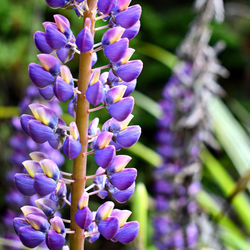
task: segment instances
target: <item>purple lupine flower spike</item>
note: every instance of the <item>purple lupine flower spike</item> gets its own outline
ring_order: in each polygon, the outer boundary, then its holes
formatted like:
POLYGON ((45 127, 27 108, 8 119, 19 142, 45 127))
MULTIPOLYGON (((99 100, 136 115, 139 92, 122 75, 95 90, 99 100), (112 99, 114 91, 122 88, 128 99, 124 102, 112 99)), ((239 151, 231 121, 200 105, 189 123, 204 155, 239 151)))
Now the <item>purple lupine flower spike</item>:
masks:
MULTIPOLYGON (((211 97, 218 95, 220 91, 217 92, 207 91, 207 87, 211 85, 211 78, 215 83, 217 75, 221 75, 221 71, 213 72, 209 72, 209 65, 213 64, 217 67, 221 68, 217 60, 217 52, 209 45, 210 33, 209 26, 216 12, 211 1, 207 1, 201 3, 199 17, 192 24, 191 29, 178 51, 180 58, 186 61, 176 66, 172 75, 163 90, 162 99, 159 103, 162 110, 162 115, 158 122, 159 131, 156 137, 159 145, 157 149, 162 158, 162 165, 154 171, 154 183, 153 187, 155 195, 155 206, 156 213, 154 217, 154 225, 155 231, 153 239, 155 246, 159 249, 198 249, 198 242, 203 241, 201 231, 205 222, 207 231, 208 224, 205 220, 205 215, 200 211, 196 201, 195 196, 200 189, 200 175, 201 167, 200 154, 203 142, 208 143, 212 148, 216 145, 205 140, 201 134, 206 133, 212 138, 209 113, 207 109, 208 104, 211 99, 204 98, 205 91, 211 97), (203 116, 194 115, 198 106, 203 116), (201 24, 200 20, 207 16, 206 21, 201 24), (200 223, 199 218, 202 214, 202 223, 200 223)), ((213 249, 222 249, 217 239, 218 232, 209 221, 211 234, 206 234, 206 239, 203 243, 213 249)))
MULTIPOLYGON (((39 31, 35 32, 34 39, 36 46, 41 53, 38 57, 40 64, 30 63, 29 68, 29 76, 35 87, 36 92, 31 90, 32 98, 26 98, 21 104, 23 112, 28 113, 21 115, 19 129, 22 127, 26 134, 31 137, 28 144, 32 152, 28 161, 28 154, 24 157, 18 152, 18 157, 12 157, 12 161, 18 163, 23 172, 15 175, 16 185, 20 192, 30 197, 31 206, 22 207, 23 217, 15 217, 14 222, 15 230, 23 244, 28 247, 45 246, 52 250, 67 249, 65 235, 70 234, 76 234, 92 243, 96 241, 101 235, 110 241, 126 244, 135 239, 138 231, 138 224, 134 222, 126 222, 131 213, 127 210, 120 210, 114 209, 114 202, 107 201, 100 206, 96 212, 91 210, 88 203, 90 197, 96 195, 101 199, 105 199, 109 195, 120 204, 125 202, 134 194, 137 170, 133 168, 125 168, 132 158, 125 155, 116 155, 116 151, 131 146, 138 141, 141 131, 139 126, 127 126, 133 117, 134 98, 129 96, 135 88, 137 79, 142 69, 142 64, 140 60, 129 61, 135 50, 129 47, 129 40, 136 36, 140 27, 141 6, 137 5, 129 7, 130 1, 126 0, 110 1, 102 0, 96 1, 96 6, 88 6, 87 1, 79 0, 45 0, 53 8, 64 8, 73 9, 81 19, 87 11, 90 15, 84 19, 83 29, 75 36, 71 30, 69 19, 59 14, 54 15, 54 22, 43 22, 45 32, 39 31), (75 162, 92 154, 96 163, 99 167, 94 175, 88 176, 82 171, 82 177, 78 178, 75 174, 76 167, 81 168, 85 165, 74 164, 73 174, 62 171, 60 167, 63 160, 56 150, 62 150, 66 156, 71 160, 81 155, 75 162), (79 106, 83 99, 91 105, 86 114, 104 108, 111 117, 104 125, 102 129, 98 127, 99 119, 95 117, 89 124, 88 130, 84 136, 79 116, 79 106), (73 77, 68 67, 64 64, 73 58, 75 54, 85 54, 89 64, 89 74, 82 78, 88 77, 87 86, 83 87, 81 81, 83 72, 80 72, 79 80, 73 77), (68 101, 68 110, 71 116, 77 120, 68 124, 61 118, 62 112, 55 103, 68 101), (70 220, 60 218, 60 209, 67 205, 75 207, 78 201, 77 211, 70 220), (97 54, 102 49, 109 64, 92 69, 98 58, 97 54), (94 44, 94 33, 104 28, 108 28, 102 37, 101 42, 94 44), (76 201, 75 187, 80 180, 84 185, 81 197, 76 201), (99 28, 92 27, 99 18, 105 20, 109 24, 99 28), (69 230, 70 226, 66 228, 63 222, 68 223, 75 222, 82 230, 69 230), (72 187, 72 196, 67 194, 66 184, 72 187), (86 180, 92 182, 85 188, 86 180), (41 97, 49 101, 44 104, 41 97), (34 97, 39 99, 31 104, 34 97), (82 147, 86 140, 87 147, 82 147), (82 130, 78 133, 78 125, 82 130)), ((13 138, 12 143, 18 151, 22 149, 22 141, 18 138, 13 138)), ((15 198, 13 202, 20 201, 15 198)))

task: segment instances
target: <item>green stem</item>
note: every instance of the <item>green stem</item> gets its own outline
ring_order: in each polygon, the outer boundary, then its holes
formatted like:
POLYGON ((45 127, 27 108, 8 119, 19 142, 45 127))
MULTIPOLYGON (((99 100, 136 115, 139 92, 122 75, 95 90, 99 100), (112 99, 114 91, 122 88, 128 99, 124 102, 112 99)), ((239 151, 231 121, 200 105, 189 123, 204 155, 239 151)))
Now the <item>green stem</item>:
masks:
MULTIPOLYGON (((77 205, 80 198, 85 189, 86 177, 86 170, 87 158, 86 154, 88 147, 88 127, 89 115, 88 111, 89 107, 89 104, 85 96, 85 93, 87 89, 91 74, 91 52, 81 53, 80 56, 79 77, 78 84, 78 90, 82 93, 78 97, 77 103, 76 114, 76 122, 80 135, 80 140, 82 147, 82 151, 80 155, 74 160, 72 178, 75 182, 71 184, 71 223, 70 228, 76 232, 70 235, 70 250, 84 250, 84 233, 82 229, 77 225, 75 221, 74 216, 77 210, 77 205)), ((91 19, 92 23, 91 31, 94 36, 95 18, 95 12, 97 4, 97 0, 88 0, 89 11, 84 12, 84 22, 87 17, 91 19)))

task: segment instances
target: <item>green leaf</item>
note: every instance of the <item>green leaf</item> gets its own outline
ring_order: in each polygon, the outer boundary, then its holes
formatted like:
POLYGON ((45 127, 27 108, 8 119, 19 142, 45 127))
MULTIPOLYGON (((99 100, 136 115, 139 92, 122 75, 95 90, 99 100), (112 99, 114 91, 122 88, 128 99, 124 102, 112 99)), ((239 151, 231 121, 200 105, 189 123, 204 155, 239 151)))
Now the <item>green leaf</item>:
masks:
POLYGON ((161 163, 161 156, 155 152, 151 149, 142 144, 143 143, 138 142, 133 146, 132 147, 125 149, 128 151, 131 153, 132 153, 137 156, 151 165, 156 167, 160 165, 161 163))
POLYGON ((245 240, 240 237, 236 234, 233 233, 228 230, 222 230, 220 234, 220 237, 225 243, 226 244, 232 247, 232 249, 249 250, 249 243, 245 240))
MULTIPOLYGON (((221 210, 216 203, 209 195, 209 194, 204 191, 200 191, 196 197, 197 202, 198 202, 203 209, 213 218, 216 218, 218 214, 221 214, 222 212, 221 210)), ((243 239, 244 239, 244 237, 238 226, 234 224, 234 222, 229 218, 226 215, 222 217, 222 219, 217 223, 222 226, 226 228, 243 239)))
POLYGON ((143 183, 139 183, 136 185, 136 189, 132 199, 132 206, 131 208, 133 213, 132 214, 132 220, 135 220, 139 222, 140 228, 139 233, 136 239, 137 250, 138 249, 146 249, 147 243, 147 236, 148 216, 148 207, 149 203, 148 194, 145 186, 143 183))
MULTIPOLYGON (((224 193, 226 197, 229 197, 235 189, 236 185, 236 184, 231 177, 226 171, 224 167, 220 164, 220 162, 213 157, 207 150, 204 150, 202 154, 202 158, 204 165, 208 170, 212 176, 215 182, 217 183, 224 193)), ((239 218, 248 231, 249 233, 250 231, 250 203, 248 198, 245 194, 241 193, 240 193, 233 199, 232 204, 233 207, 239 218)))
POLYGON ((141 42, 138 46, 137 51, 156 60, 160 62, 169 68, 172 69, 179 63, 179 60, 175 55, 168 51, 160 47, 149 43, 143 42, 141 42))
POLYGON ((12 106, 4 106, 0 107, 0 119, 8 119, 19 115, 19 111, 18 107, 12 106))
POLYGON ((250 113, 248 111, 241 103, 234 99, 230 101, 229 106, 235 116, 240 120, 247 131, 249 134, 250 132, 250 113))
POLYGON ((214 131, 219 141, 232 161, 239 174, 242 175, 248 170, 250 169, 250 140, 248 136, 242 127, 236 119, 235 119, 230 111, 222 101, 218 98, 213 98, 210 103, 209 107, 209 111, 212 118, 213 125, 214 131))
POLYGON ((160 118, 162 113, 162 110, 159 104, 147 96, 140 92, 136 91, 134 91, 132 95, 133 95, 136 101, 136 105, 141 108, 143 109, 156 118, 160 118))

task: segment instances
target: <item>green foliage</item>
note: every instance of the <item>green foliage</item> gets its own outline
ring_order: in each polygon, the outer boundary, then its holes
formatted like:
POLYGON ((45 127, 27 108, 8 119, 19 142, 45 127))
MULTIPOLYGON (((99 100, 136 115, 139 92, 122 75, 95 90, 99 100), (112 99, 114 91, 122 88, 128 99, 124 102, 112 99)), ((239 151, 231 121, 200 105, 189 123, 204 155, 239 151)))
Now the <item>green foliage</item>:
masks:
POLYGON ((148 216, 149 200, 147 191, 145 186, 143 183, 139 183, 136 185, 136 189, 132 199, 132 204, 131 208, 133 212, 132 217, 133 220, 137 220, 138 221, 140 225, 140 229, 139 234, 137 237, 136 242, 137 249, 141 250, 146 249, 147 243, 147 239, 148 233, 147 235, 148 220, 148 216))
MULTIPOLYGON (((236 185, 234 181, 231 177, 226 171, 224 167, 206 150, 204 150, 202 154, 202 159, 204 163, 204 165, 211 174, 213 178, 213 179, 223 191, 225 197, 229 197, 232 193, 233 192, 236 185)), ((250 231, 250 213, 249 215, 250 208, 250 204, 249 197, 248 197, 244 194, 238 194, 232 201, 232 205, 234 208, 237 215, 247 230, 249 233, 250 231)), ((226 204, 225 208, 231 205, 229 204, 231 203, 227 204, 226 204)), ((226 211, 226 209, 222 212, 222 213, 221 217, 226 211)))

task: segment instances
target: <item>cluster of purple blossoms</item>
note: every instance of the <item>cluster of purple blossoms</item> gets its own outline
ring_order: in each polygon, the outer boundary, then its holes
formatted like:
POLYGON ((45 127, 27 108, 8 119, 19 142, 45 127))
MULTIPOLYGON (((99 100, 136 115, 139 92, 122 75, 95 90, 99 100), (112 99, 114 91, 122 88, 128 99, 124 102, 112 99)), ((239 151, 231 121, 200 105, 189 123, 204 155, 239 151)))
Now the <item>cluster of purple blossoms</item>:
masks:
POLYGON ((192 111, 195 100, 192 90, 185 87, 180 79, 191 80, 192 70, 191 64, 187 63, 180 66, 177 73, 171 77, 163 91, 163 98, 159 103, 163 112, 162 116, 158 122, 159 131, 157 135, 157 140, 159 144, 157 150, 162 157, 162 165, 154 171, 155 182, 153 187, 155 195, 155 210, 158 212, 153 221, 155 229, 154 240, 156 246, 160 249, 194 249, 196 246, 198 231, 196 224, 192 222, 192 218, 197 214, 197 205, 193 196, 199 191, 200 185, 196 178, 197 165, 199 161, 200 143, 197 133, 180 125, 180 119, 189 115, 192 111))
MULTIPOLYGON (((29 154, 33 151, 39 151, 51 158, 53 158, 60 167, 64 162, 64 158, 62 154, 58 151, 53 149, 48 143, 38 144, 36 143, 29 137, 23 132, 19 117, 12 118, 12 124, 15 131, 14 135, 10 139, 10 145, 13 150, 10 160, 13 166, 12 170, 8 172, 7 177, 6 177, 10 184, 10 188, 8 192, 5 197, 5 199, 9 206, 9 209, 4 213, 3 220, 7 229, 5 235, 6 238, 15 240, 19 241, 19 238, 14 234, 12 228, 14 216, 15 217, 19 215, 19 211, 17 211, 17 208, 22 206, 25 204, 35 205, 34 200, 39 199, 39 195, 33 195, 29 197, 23 195, 19 190, 15 188, 14 177, 17 172, 25 172, 22 163, 23 162, 29 159, 29 154)), ((37 89, 35 86, 29 86, 26 91, 26 95, 20 103, 19 105, 19 109, 21 113, 28 111, 28 106, 30 102, 44 102, 37 89)), ((46 105, 55 111, 59 116, 62 112, 57 100, 54 99, 53 101, 47 103, 46 105)))
POLYGON ((126 222, 131 213, 127 210, 114 209, 114 203, 108 200, 95 211, 91 211, 88 206, 89 196, 96 195, 102 199, 109 196, 119 203, 126 202, 132 195, 135 189, 135 181, 138 171, 134 168, 125 168, 132 158, 126 155, 116 155, 117 150, 130 147, 138 141, 141 133, 140 127, 136 125, 128 126, 133 116, 134 99, 130 95, 135 88, 137 79, 142 70, 142 62, 138 60, 130 60, 135 50, 129 47, 129 41, 136 36, 140 28, 141 7, 137 5, 129 6, 131 1, 127 0, 72 1, 60 0, 47 0, 48 4, 54 8, 64 7, 75 8, 76 14, 80 17, 84 16, 84 27, 75 38, 70 28, 70 21, 62 15, 54 15, 55 22, 47 22, 43 23, 46 32, 37 31, 34 36, 35 43, 39 51, 43 53, 38 55, 40 65, 32 62, 29 66, 29 76, 43 98, 50 101, 57 100, 61 102, 69 101, 68 110, 69 114, 78 120, 76 109, 80 98, 85 98, 94 108, 88 109, 88 113, 105 108, 112 118, 103 124, 102 129, 98 128, 99 118, 91 120, 86 135, 89 152, 84 152, 77 123, 73 121, 68 126, 54 109, 42 103, 33 103, 28 105, 30 114, 23 114, 20 119, 22 128, 36 143, 49 145, 55 150, 62 150, 67 157, 71 160, 93 154, 96 163, 99 167, 94 175, 86 176, 79 180, 78 176, 62 171, 54 158, 39 151, 30 152, 30 159, 22 162, 23 172, 15 175, 15 182, 19 191, 27 196, 39 196, 35 201, 36 206, 22 206, 23 217, 14 218, 14 227, 17 234, 24 245, 33 248, 45 243, 49 249, 56 250, 64 247, 66 234, 76 234, 76 228, 65 228, 64 222, 71 224, 75 222, 82 230, 80 235, 83 239, 87 238, 91 243, 97 240, 100 235, 109 240, 126 244, 134 240, 139 232, 139 225, 137 221, 126 222), (75 53, 82 55, 91 55, 88 86, 85 93, 79 86, 79 80, 73 78, 69 68, 63 64, 72 59, 75 53), (56 212, 66 204, 71 205, 74 193, 67 194, 67 184, 72 186, 78 181, 84 182, 93 180, 91 184, 83 190, 79 199, 76 212, 71 220, 61 219, 56 212), (97 52, 102 50, 109 61, 107 65, 98 68, 92 69, 97 60, 97 52), (100 43, 94 44, 94 32, 103 29, 108 29, 103 35, 100 43), (102 27, 94 28, 96 20, 102 20, 108 24, 102 27), (105 73, 100 71, 108 69, 105 73))
POLYGON ((198 242, 210 246, 214 249, 221 249, 215 231, 214 234, 202 239, 203 223, 202 213, 196 203, 195 196, 201 187, 200 180, 202 164, 200 158, 201 149, 204 144, 215 148, 217 144, 213 136, 211 122, 208 109, 209 103, 213 97, 221 94, 224 92, 217 83, 218 76, 225 76, 227 72, 218 62, 217 55, 221 48, 220 43, 213 47, 209 45, 211 34, 209 24, 214 17, 220 20, 223 20, 223 2, 214 0, 204 1, 196 0, 196 6, 200 12, 197 18, 193 23, 187 37, 181 45, 178 52, 179 56, 185 63, 176 66, 173 74, 166 85, 163 90, 163 98, 159 103, 162 109, 162 115, 158 122, 159 130, 157 136, 158 146, 157 151, 162 157, 162 165, 154 171, 154 179, 155 209, 157 213, 154 217, 153 223, 155 228, 154 243, 158 249, 198 249, 198 242), (214 240, 207 242, 209 237, 214 240))

